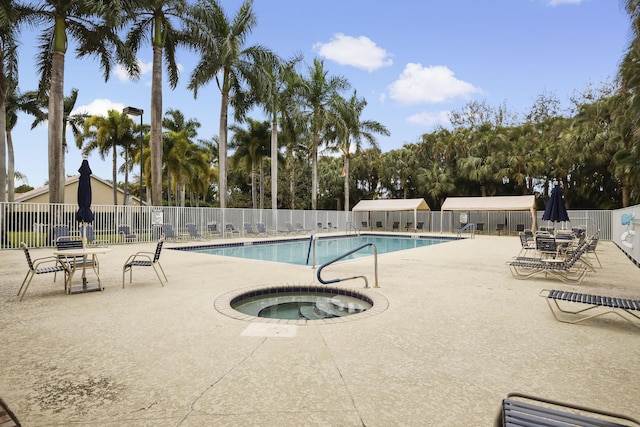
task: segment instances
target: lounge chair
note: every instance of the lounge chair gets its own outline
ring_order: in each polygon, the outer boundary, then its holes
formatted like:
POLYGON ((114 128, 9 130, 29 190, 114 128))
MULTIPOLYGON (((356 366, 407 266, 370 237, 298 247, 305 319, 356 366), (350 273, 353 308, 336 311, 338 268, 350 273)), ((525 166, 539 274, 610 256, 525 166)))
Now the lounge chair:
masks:
POLYGON ((186 226, 190 238, 198 240, 202 238, 202 236, 198 231, 196 225, 193 223, 187 223, 186 226))
POLYGON ((164 288, 164 284, 158 270, 159 267, 166 282, 168 282, 166 275, 159 261, 164 240, 160 239, 157 244, 155 252, 147 252, 141 251, 128 257, 123 267, 123 289, 125 286, 125 275, 128 270, 130 277, 130 284, 132 281, 132 271, 134 267, 152 267, 158 278, 164 288))
POLYGON ((561 322, 574 324, 610 313, 617 315, 633 325, 640 328, 640 300, 634 300, 615 297, 586 294, 557 290, 550 290, 544 289, 540 292, 540 296, 545 297, 552 313, 555 319, 561 322), (571 311, 561 307, 559 301, 563 301, 562 305, 577 304, 582 304, 588 306, 575 311, 571 311), (561 312, 570 315, 574 315, 587 314, 587 316, 582 316, 574 320, 562 319, 558 317, 557 312, 561 312))
POLYGON ((301 233, 308 233, 312 230, 305 229, 302 224, 303 223, 297 222, 295 228, 296 232, 301 233))
POLYGON ((61 240, 67 240, 71 238, 71 234, 70 231, 69 226, 65 225, 56 225, 52 227, 51 232, 51 241, 55 244, 56 241, 61 240))
POLYGON ((379 230, 383 229, 383 226, 382 221, 377 221, 376 224, 376 229, 379 230))
POLYGON ((640 422, 636 419, 621 414, 553 400, 520 393, 510 393, 503 399, 499 413, 495 420, 494 427, 520 426, 535 427, 569 426, 578 427, 608 427, 640 426, 640 422))
POLYGON ((90 246, 105 246, 109 244, 108 240, 104 239, 96 239, 95 233, 93 227, 90 225, 86 224, 80 226, 81 233, 81 237, 86 239, 86 244, 90 246))
POLYGON ((535 243, 536 249, 540 254, 541 256, 556 257, 558 254, 558 246, 555 239, 551 236, 546 234, 538 234, 535 238, 535 243))
POLYGON ((399 232, 399 227, 400 223, 399 221, 394 221, 392 225, 392 231, 396 231, 397 229, 399 232))
POLYGON ((240 236, 240 230, 236 228, 234 224, 231 223, 227 223, 225 226, 225 236, 229 234, 232 238, 235 235, 240 236))
POLYGON ((406 231, 408 231, 413 228, 413 222, 407 222, 405 226, 406 231))
POLYGON ((539 274, 549 274, 567 283, 580 283, 588 271, 593 271, 590 265, 580 258, 585 254, 589 242, 584 242, 572 253, 570 258, 565 259, 561 258, 531 258, 533 259, 518 258, 508 263, 513 276, 518 279, 526 279, 539 274))
POLYGON ((330 230, 337 230, 337 227, 333 226, 332 223, 333 222, 328 222, 327 225, 327 229, 330 230))
POLYGON ((257 231, 258 235, 262 235, 266 236, 268 234, 267 231, 266 227, 264 223, 257 223, 257 231))
POLYGON ((597 246, 599 239, 599 233, 596 233, 592 238, 590 243, 587 248, 586 252, 588 257, 591 253, 594 256, 598 264, 599 268, 602 268, 602 265, 596 252, 597 246))
POLYGON ((424 223, 423 221, 419 221, 418 223, 417 221, 416 231, 424 231, 424 223))
POLYGON ((322 222, 317 222, 317 228, 319 231, 326 230, 327 230, 327 228, 323 226, 322 222))
POLYGON ((518 255, 518 257, 526 255, 529 251, 536 251, 536 244, 533 235, 529 235, 524 232, 519 232, 519 236, 521 244, 521 249, 518 255))
POLYGON ((496 231, 499 236, 505 229, 505 224, 501 223, 497 224, 496 225, 496 231))
POLYGON ((246 236, 248 235, 257 236, 258 232, 254 230, 253 231, 252 224, 250 223, 244 223, 244 235, 246 236))
POLYGON ((168 240, 175 241, 180 240, 183 238, 175 232, 171 224, 167 223, 166 223, 162 225, 163 233, 163 239, 166 241, 170 241, 168 240))
POLYGON ((525 230, 525 224, 517 224, 516 227, 516 232, 524 232, 525 230))
POLYGON ((285 224, 286 230, 280 231, 279 232, 287 234, 296 234, 297 232, 293 225, 291 223, 287 223, 285 224))
POLYGON ((222 236, 222 232, 217 228, 217 223, 210 223, 208 224, 207 225, 207 232, 209 237, 211 237, 222 236))
POLYGON ((476 232, 484 232, 484 223, 480 222, 476 223, 476 232))
POLYGON ((133 242, 137 241, 138 237, 136 233, 131 232, 130 227, 127 225, 122 225, 118 227, 118 234, 122 239, 125 242, 133 242))
POLYGON ((34 276, 49 273, 54 273, 54 280, 55 282, 57 272, 64 272, 65 278, 65 292, 67 288, 69 273, 68 267, 64 264, 55 256, 49 256, 41 258, 32 259, 27 246, 24 242, 20 243, 26 258, 29 270, 26 274, 17 294, 20 298, 21 302, 34 276))
POLYGON ((361 221, 361 229, 368 229, 369 227, 369 226, 367 221, 361 221))

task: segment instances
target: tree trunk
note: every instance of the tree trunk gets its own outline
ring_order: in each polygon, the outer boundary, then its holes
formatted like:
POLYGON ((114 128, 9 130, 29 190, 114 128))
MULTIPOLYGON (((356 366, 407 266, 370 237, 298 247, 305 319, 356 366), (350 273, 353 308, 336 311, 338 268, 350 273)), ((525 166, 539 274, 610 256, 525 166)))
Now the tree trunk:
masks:
POLYGON ((49 185, 49 203, 64 203, 64 189, 65 179, 64 174, 65 168, 64 163, 63 130, 63 93, 64 71, 64 53, 55 50, 52 55, 52 63, 49 96, 48 111, 48 163, 49 185))
POLYGON ((226 88, 228 77, 225 75, 223 83, 220 117, 219 132, 219 192, 220 208, 223 209, 227 207, 227 143, 228 121, 228 116, 229 94, 226 88))
POLYGON ((344 179, 345 179, 344 186, 345 199, 344 204, 344 208, 345 212, 348 212, 350 208, 350 188, 349 184, 350 174, 350 167, 349 169, 350 161, 350 156, 347 154, 345 154, 344 159, 344 174, 345 172, 344 179))
MULTIPOLYGON (((112 175, 113 183, 112 187, 113 193, 113 201, 114 205, 118 205, 117 194, 117 147, 114 141, 113 144, 113 156, 112 175)), ((126 204, 126 200, 125 198, 125 203, 122 204, 126 204)))
POLYGON ((4 88, 0 88, 0 202, 4 202, 6 199, 7 178, 6 161, 7 153, 6 146, 7 148, 6 113, 6 93, 4 88))
POLYGON ((163 151, 162 134, 162 48, 154 44, 153 49, 152 82, 151 111, 150 146, 151 156, 151 204, 154 206, 162 206, 162 155, 163 151))
POLYGON ((318 154, 319 136, 315 132, 313 136, 312 151, 312 190, 311 188, 312 196, 312 204, 311 209, 316 211, 317 207, 318 179, 318 154))
POLYGON ((276 224, 277 214, 276 212, 278 207, 277 201, 278 195, 278 164, 277 160, 278 154, 278 145, 277 122, 275 113, 272 121, 271 144, 271 193, 272 201, 271 206, 273 218, 273 224, 276 224))
POLYGON ((13 145, 12 140, 12 135, 11 131, 7 131, 6 135, 7 141, 8 171, 7 169, 8 181, 8 202, 14 202, 15 196, 15 158, 13 145))
POLYGON ((259 207, 261 210, 264 209, 264 170, 262 158, 260 159, 259 178, 259 193, 260 191, 259 200, 259 207))
POLYGON ((251 181, 251 185, 252 191, 251 190, 252 202, 252 208, 255 209, 257 208, 257 194, 256 175, 256 171, 255 164, 252 160, 250 177, 251 181))

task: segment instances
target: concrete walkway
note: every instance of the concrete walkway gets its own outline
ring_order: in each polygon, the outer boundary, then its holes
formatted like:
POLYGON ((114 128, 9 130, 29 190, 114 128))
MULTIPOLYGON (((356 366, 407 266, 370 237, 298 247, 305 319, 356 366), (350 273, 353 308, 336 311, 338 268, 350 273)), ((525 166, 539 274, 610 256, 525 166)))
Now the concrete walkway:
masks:
MULTIPOLYGON (((100 259, 105 291, 80 295, 64 295, 62 280, 52 283, 52 275, 36 276, 22 303, 15 296, 27 268, 22 251, 0 251, 0 396, 24 426, 78 425, 83 426, 302 426, 489 426, 505 393, 519 391, 640 417, 640 330, 612 315, 574 325, 556 322, 539 292, 546 287, 640 299, 640 270, 611 242, 599 242, 598 253, 605 268, 589 274, 581 285, 568 285, 552 279, 515 280, 504 263, 519 252, 520 244, 516 236, 479 236, 469 239, 379 256, 380 289, 367 290, 387 299, 389 307, 377 315, 335 323, 316 321, 303 326, 238 320, 219 312, 214 305, 217 299, 233 290, 264 284, 315 282, 315 271, 308 267, 164 250, 161 260, 170 282, 162 288, 151 269, 134 270, 134 283, 122 289, 122 265, 128 255, 140 250, 154 250, 155 244, 118 245, 100 259)), ((374 274, 370 258, 344 262, 326 269, 328 275, 374 274)), ((32 257, 51 256, 52 249, 32 250, 32 257)), ((344 284, 362 291, 362 281, 344 284)), ((166 249, 182 244, 166 243, 166 249)))

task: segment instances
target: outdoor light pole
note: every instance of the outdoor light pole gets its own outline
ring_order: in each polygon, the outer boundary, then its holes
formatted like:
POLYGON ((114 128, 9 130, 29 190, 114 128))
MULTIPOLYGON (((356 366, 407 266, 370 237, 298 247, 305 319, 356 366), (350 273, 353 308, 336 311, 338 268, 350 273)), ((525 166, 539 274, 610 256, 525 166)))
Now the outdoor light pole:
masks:
POLYGON ((123 109, 123 113, 128 115, 135 116, 140 116, 140 200, 139 202, 142 207, 143 195, 143 187, 142 183, 143 175, 143 131, 142 127, 143 123, 143 109, 128 106, 123 109))

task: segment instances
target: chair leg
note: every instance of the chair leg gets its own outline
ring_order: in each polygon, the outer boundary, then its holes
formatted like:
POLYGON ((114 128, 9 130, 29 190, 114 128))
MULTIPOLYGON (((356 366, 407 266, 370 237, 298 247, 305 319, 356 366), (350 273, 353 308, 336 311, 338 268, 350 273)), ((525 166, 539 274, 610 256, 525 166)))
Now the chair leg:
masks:
POLYGON ((167 276, 166 275, 159 261, 157 263, 158 267, 159 266, 162 273, 164 277, 166 282, 168 282, 167 276))
POLYGON ((21 285, 17 294, 17 296, 20 296, 20 293, 23 292, 20 300, 21 302, 33 277, 35 273, 32 270, 28 271, 21 285), (29 279, 28 281, 26 280, 29 279), (26 287, 25 285, 26 282, 26 287), (23 290, 24 287, 24 292, 23 290))
MULTIPOLYGON (((156 268, 155 264, 152 264, 153 269, 157 276, 160 282, 162 287, 164 287, 164 284, 156 268)), ((163 274, 164 276, 164 271, 163 274)), ((166 280, 166 275, 165 278, 166 280)))

